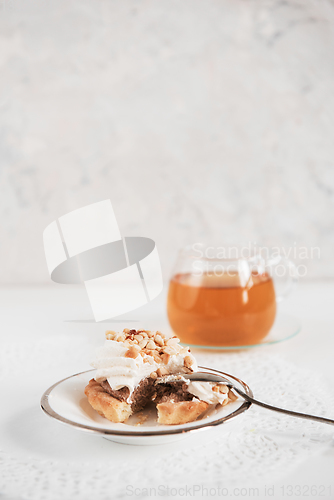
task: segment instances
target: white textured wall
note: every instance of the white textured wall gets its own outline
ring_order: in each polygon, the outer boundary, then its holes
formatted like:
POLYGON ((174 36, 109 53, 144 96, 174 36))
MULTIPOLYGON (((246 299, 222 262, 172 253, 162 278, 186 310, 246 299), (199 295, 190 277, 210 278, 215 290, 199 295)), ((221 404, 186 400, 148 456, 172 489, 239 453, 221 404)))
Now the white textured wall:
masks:
POLYGON ((320 246, 321 258, 309 262, 309 277, 334 275, 334 2, 330 0, 80 0, 3 1, 0 16, 0 47, 1 209, 0 278, 3 283, 49 282, 42 245, 42 230, 56 217, 83 205, 110 197, 124 235, 145 235, 155 238, 167 275, 178 246, 202 239, 226 242, 242 238, 273 245, 320 246))

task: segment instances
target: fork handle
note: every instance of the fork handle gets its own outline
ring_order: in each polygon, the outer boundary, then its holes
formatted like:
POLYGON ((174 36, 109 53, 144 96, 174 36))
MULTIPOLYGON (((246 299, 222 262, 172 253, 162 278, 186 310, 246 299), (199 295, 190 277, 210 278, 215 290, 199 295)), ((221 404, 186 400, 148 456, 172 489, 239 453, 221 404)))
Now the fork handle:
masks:
POLYGON ((267 404, 259 401, 251 397, 237 387, 233 385, 231 388, 247 401, 264 408, 270 410, 285 414, 296 417, 315 421, 332 425, 334 425, 334 420, 323 417, 311 415, 284 409, 267 404))

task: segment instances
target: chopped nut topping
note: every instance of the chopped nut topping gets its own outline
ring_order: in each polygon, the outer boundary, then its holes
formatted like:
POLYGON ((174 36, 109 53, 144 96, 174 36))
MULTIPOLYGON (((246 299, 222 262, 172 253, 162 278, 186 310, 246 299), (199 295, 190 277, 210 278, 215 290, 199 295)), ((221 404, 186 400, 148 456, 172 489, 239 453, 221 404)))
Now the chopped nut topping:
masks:
POLYGON ((190 368, 184 367, 183 366, 181 370, 183 373, 187 373, 188 374, 193 372, 194 371, 190 368))
POLYGON ((162 358, 161 357, 158 353, 157 351, 153 351, 153 358, 156 363, 158 363, 158 364, 162 362, 162 358))
POLYGON ((173 355, 177 353, 176 352, 175 348, 170 346, 167 346, 163 348, 163 352, 167 354, 173 355))
POLYGON ((232 401, 236 401, 234 400, 238 399, 238 396, 231 390, 229 390, 228 394, 228 398, 232 401))
POLYGON ((171 355, 167 353, 163 353, 161 356, 161 357, 163 361, 163 363, 167 365, 169 361, 171 356, 169 356, 171 355))
POLYGON ((216 385, 212 387, 212 391, 215 392, 221 392, 219 391, 219 387, 220 386, 216 385))
POLYGON ((158 335, 155 335, 154 339, 155 343, 159 345, 159 346, 163 346, 164 344, 164 342, 161 336, 162 335, 156 334, 158 335))
POLYGON ((105 332, 105 336, 107 340, 113 340, 117 337, 117 333, 111 330, 105 332))
POLYGON ((229 391, 228 387, 225 385, 221 385, 217 386, 219 387, 219 392, 223 394, 227 394, 229 391))
POLYGON ((143 351, 146 355, 150 356, 154 356, 153 355, 154 350, 151 350, 147 348, 144 348, 143 351))
POLYGON ((193 361, 191 357, 189 356, 185 356, 184 361, 184 366, 188 368, 192 368, 191 367, 193 363, 193 361))
POLYGON ((155 379, 157 379, 158 376, 156 372, 152 372, 150 375, 150 378, 155 379))
POLYGON ((180 340, 176 337, 171 337, 173 338, 170 338, 166 340, 166 344, 170 346, 175 346, 179 341, 180 340))
POLYGON ((117 333, 115 331, 111 330, 108 330, 107 329, 106 334, 112 334, 116 335, 117 333))
POLYGON ((164 367, 159 367, 156 372, 159 377, 161 377, 165 375, 168 375, 168 370, 164 367))
POLYGON ((154 341, 152 339, 150 340, 149 341, 146 346, 147 349, 153 350, 157 348, 157 347, 154 341))
POLYGON ((138 330, 125 328, 120 335, 113 331, 107 331, 105 336, 109 339, 114 339, 120 342, 123 342, 128 349, 126 356, 136 358, 139 353, 144 358, 144 362, 157 363, 166 365, 170 362, 170 357, 179 353, 185 356, 183 372, 186 373, 192 373, 192 358, 186 355, 190 353, 188 348, 180 346, 178 337, 174 336, 170 338, 167 338, 159 331, 154 332, 142 329, 138 330), (149 361, 145 360, 148 356, 149 361))
POLYGON ((125 354, 125 357, 136 359, 139 354, 139 349, 135 346, 131 346, 125 354))
POLYGON ((141 334, 145 337, 148 337, 150 332, 151 331, 145 330, 140 330, 137 332, 141 334))

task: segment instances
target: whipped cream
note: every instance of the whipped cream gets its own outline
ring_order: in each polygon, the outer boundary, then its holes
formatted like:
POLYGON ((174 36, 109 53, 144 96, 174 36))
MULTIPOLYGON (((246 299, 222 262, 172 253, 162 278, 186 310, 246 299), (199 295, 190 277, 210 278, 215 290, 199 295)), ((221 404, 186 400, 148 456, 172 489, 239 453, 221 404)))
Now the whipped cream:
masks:
POLYGON ((156 363, 152 356, 146 355, 143 357, 139 354, 135 359, 124 356, 129 347, 115 340, 106 340, 104 345, 96 350, 96 355, 94 360, 91 364, 97 371, 94 378, 98 381, 107 380, 110 386, 115 391, 127 386, 130 392, 127 402, 130 402, 132 393, 141 380, 147 377, 161 366, 165 367, 169 373, 176 373, 180 372, 184 365, 184 360, 185 356, 189 356, 192 360, 191 368, 194 372, 198 370, 197 364, 195 359, 188 350, 185 354, 177 353, 170 357, 168 364, 156 363))
POLYGON ((228 394, 224 394, 219 392, 212 391, 212 387, 216 385, 215 383, 195 381, 189 381, 188 388, 188 392, 193 395, 200 400, 204 401, 210 404, 215 404, 222 403, 228 398, 228 394))
POLYGON ((110 387, 114 390, 118 390, 124 387, 128 387, 131 394, 138 383, 144 378, 148 376, 157 369, 158 365, 154 362, 153 357, 148 363, 144 363, 144 358, 139 355, 134 359, 125 357, 125 353, 130 349, 121 342, 110 340, 106 340, 104 346, 97 349, 95 359, 91 364, 97 371, 95 377, 95 381, 108 380, 110 387))

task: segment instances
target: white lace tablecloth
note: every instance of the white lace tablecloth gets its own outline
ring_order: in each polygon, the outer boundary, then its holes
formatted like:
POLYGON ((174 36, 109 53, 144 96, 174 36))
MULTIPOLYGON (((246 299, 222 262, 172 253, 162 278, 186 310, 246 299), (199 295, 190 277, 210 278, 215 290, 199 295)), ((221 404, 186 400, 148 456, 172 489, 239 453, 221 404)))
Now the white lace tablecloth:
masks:
MULTIPOLYGON (((89 367, 87 360, 95 346, 79 336, 55 335, 37 341, 8 342, 1 349, 2 410, 1 414, 0 491, 6 499, 43 500, 73 499, 88 500, 110 500, 116 498, 155 498, 163 494, 178 498, 187 492, 180 487, 188 486, 188 495, 205 496, 205 488, 209 488, 211 498, 236 486, 255 486, 264 479, 268 485, 308 457, 321 451, 333 439, 333 427, 282 415, 253 406, 243 415, 217 428, 196 433, 177 442, 158 446, 130 446, 113 443, 101 437, 79 431, 57 422, 44 415, 39 407, 40 396, 48 386, 62 378, 89 367)), ((326 390, 326 382, 311 371, 303 372, 274 354, 269 347, 251 351, 223 353, 196 352, 199 364, 220 369, 244 380, 251 388, 258 399, 287 408, 325 416, 334 416, 333 403, 326 390)))

